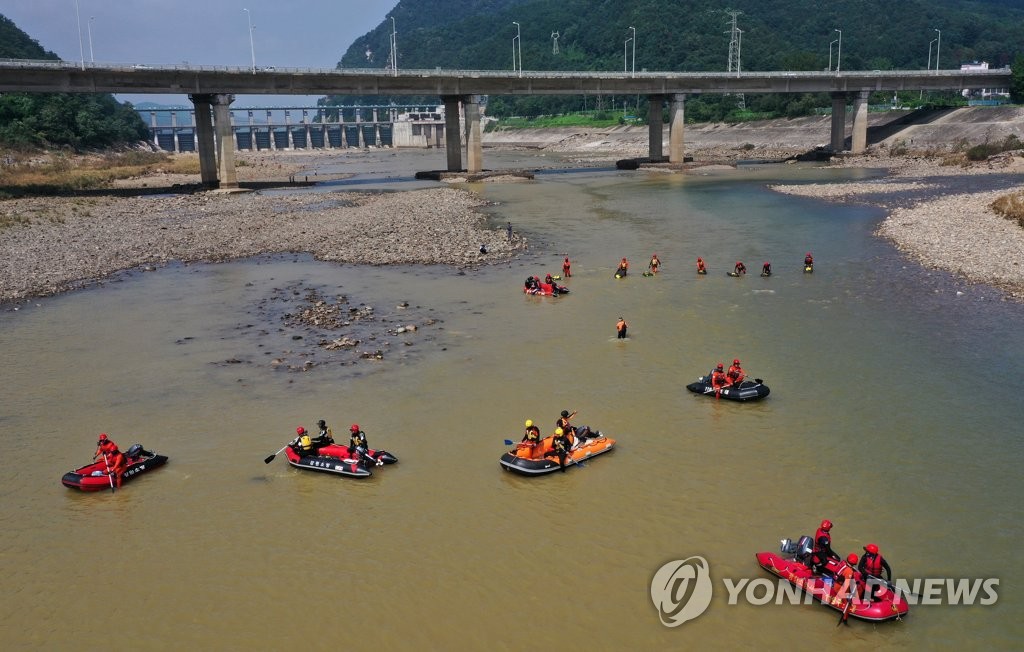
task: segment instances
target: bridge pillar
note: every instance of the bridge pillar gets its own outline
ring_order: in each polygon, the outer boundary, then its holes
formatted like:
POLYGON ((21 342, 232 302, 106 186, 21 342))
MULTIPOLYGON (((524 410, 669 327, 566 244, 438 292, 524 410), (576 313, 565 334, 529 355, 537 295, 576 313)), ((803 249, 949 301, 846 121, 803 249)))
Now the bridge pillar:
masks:
POLYGON ((172 151, 175 153, 180 153, 180 146, 179 135, 177 125, 177 113, 173 111, 171 113, 172 135, 172 151))
POLYGON ((479 95, 471 95, 464 98, 463 106, 465 113, 465 123, 467 150, 467 173, 476 174, 482 172, 482 136, 480 120, 479 95))
POLYGON ((649 108, 648 114, 649 134, 649 157, 652 161, 663 158, 663 115, 664 95, 657 94, 648 96, 649 108))
POLYGON ((845 140, 846 104, 847 98, 845 93, 832 93, 831 141, 830 139, 832 152, 837 153, 845 150, 845 140))
POLYGON ((217 161, 218 165, 219 188, 237 188, 238 184, 235 163, 235 153, 233 129, 230 108, 230 104, 235 100, 234 95, 228 94, 212 94, 212 100, 214 115, 214 127, 216 134, 217 161))
POLYGON ((445 130, 444 134, 447 156, 447 172, 458 172, 462 170, 461 152, 460 115, 459 105, 461 96, 453 95, 445 95, 441 97, 445 108, 445 130))
POLYGON ((681 164, 684 162, 684 124, 685 94, 673 94, 671 97, 669 127, 669 159, 670 163, 681 164))
POLYGON ((854 104, 854 115, 851 139, 851 152, 855 154, 863 153, 867 145, 868 91, 859 91, 856 96, 854 104))
POLYGON ((214 132, 211 114, 212 94, 196 94, 188 96, 195 108, 194 116, 195 126, 195 146, 199 155, 200 165, 201 183, 208 188, 216 188, 218 184, 216 154, 214 140, 214 132))

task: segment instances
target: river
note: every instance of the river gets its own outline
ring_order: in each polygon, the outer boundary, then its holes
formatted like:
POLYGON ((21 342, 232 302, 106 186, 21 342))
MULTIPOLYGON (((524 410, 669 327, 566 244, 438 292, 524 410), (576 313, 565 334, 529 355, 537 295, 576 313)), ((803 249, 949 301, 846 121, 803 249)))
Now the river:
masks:
MULTIPOLYGON (((460 273, 452 268, 338 266, 295 255, 129 273, 95 287, 0 310, 4 397, 0 433, 12 459, 0 485, 1 639, 6 649, 335 649, 625 649, 1016 648, 1024 631, 1022 620, 1021 492, 1024 305, 1000 301, 997 292, 921 268, 872 235, 880 209, 774 194, 764 185, 871 176, 871 171, 755 166, 689 175, 604 171, 541 174, 531 183, 470 185, 490 201, 495 226, 510 222, 532 245, 514 261, 460 273), (834 521, 833 545, 843 555, 873 541, 903 578, 999 578, 998 601, 992 606, 914 606, 904 621, 836 628, 836 614, 817 605, 729 605, 723 580, 767 578, 753 554, 814 531, 822 517, 834 521), (266 362, 286 345, 249 335, 260 301, 296 282, 351 296, 391 315, 402 301, 439 322, 409 335, 400 355, 289 373, 266 362), (530 417, 549 433, 560 409, 618 439, 616 450, 563 474, 525 479, 502 472, 496 460, 530 417), (401 461, 359 481, 294 470, 280 455, 267 466, 262 459, 321 417, 339 434, 353 421, 401 461), (171 458, 167 466, 111 492, 84 494, 61 487, 60 475, 86 461, 101 430, 126 447, 136 441, 171 458), (650 581, 663 563, 696 555, 709 560, 715 593, 707 613, 677 628, 663 627, 650 597, 650 581), (760 403, 740 404, 693 395, 684 386, 715 364, 737 357, 772 389, 760 403), (564 254, 573 260, 572 294, 552 299, 521 294, 526 274, 558 273, 564 254), (639 274, 654 251, 664 263, 656 278, 639 274), (754 273, 738 280, 724 275, 738 259, 754 273), (635 272, 616 281, 613 267, 627 255, 635 272), (630 322, 628 341, 614 339, 619 316, 630 322), (814 251, 815 273, 800 273, 804 252, 814 251), (693 274, 697 255, 708 261, 708 276, 693 274), (756 275, 765 259, 773 262, 773 277, 756 275)), ((408 171, 436 166, 437 154, 411 154, 390 177, 359 177, 326 191, 413 188, 408 171)), ((545 160, 532 153, 488 154, 488 165, 540 165, 545 160)), ((363 157, 384 170, 393 153, 363 157)))

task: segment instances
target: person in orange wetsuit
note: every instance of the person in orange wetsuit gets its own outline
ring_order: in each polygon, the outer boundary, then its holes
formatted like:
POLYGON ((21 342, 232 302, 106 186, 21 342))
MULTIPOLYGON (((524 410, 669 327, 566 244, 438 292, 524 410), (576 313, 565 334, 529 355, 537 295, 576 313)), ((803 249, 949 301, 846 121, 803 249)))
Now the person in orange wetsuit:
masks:
MULTIPOLYGON (((857 568, 865 579, 876 578, 891 583, 892 579, 892 573, 891 568, 885 559, 880 555, 878 545, 871 543, 864 546, 865 553, 861 558, 857 568)), ((872 599, 883 587, 876 583, 872 583, 872 599)))
POLYGON ((617 339, 625 339, 627 336, 628 323, 621 316, 616 323, 617 339))
POLYGON ((835 554, 831 548, 831 538, 830 531, 832 527, 832 522, 826 518, 821 524, 814 536, 811 560, 811 569, 814 574, 821 574, 825 568, 828 558, 838 559, 838 555, 835 554))
POLYGON ((562 274, 564 278, 571 278, 571 265, 569 257, 565 257, 562 266, 563 274, 562 274))
POLYGON ((628 273, 628 268, 629 266, 627 258, 623 257, 620 262, 618 267, 616 271, 616 276, 625 277, 628 273))
POLYGON ((727 383, 730 385, 738 385, 745 379, 745 374, 741 368, 739 359, 734 359, 732 364, 726 373, 727 379, 727 383))
POLYGON ((813 266, 814 261, 811 252, 807 252, 805 256, 804 263, 805 266, 813 266))
POLYGON ((97 443, 97 449, 94 454, 93 459, 105 454, 109 454, 118 448, 116 443, 109 439, 108 435, 105 433, 100 433, 97 443))
POLYGON ((711 375, 711 385, 716 391, 728 385, 728 378, 724 370, 724 364, 719 362, 711 375))
POLYGON ((734 275, 746 275, 746 268, 742 261, 737 261, 734 267, 734 275))
POLYGON ((843 617, 842 622, 846 622, 846 617, 849 609, 862 593, 863 585, 862 575, 857 571, 858 557, 855 553, 850 553, 845 561, 841 561, 835 573, 835 581, 842 583, 836 596, 846 600, 843 612, 843 617))
POLYGON ((701 257, 698 257, 697 262, 697 274, 706 274, 707 272, 705 263, 701 257))
POLYGON ((104 458, 110 473, 114 479, 115 484, 117 488, 121 488, 123 474, 127 467, 127 461, 124 455, 116 447, 110 452, 104 454, 104 458))

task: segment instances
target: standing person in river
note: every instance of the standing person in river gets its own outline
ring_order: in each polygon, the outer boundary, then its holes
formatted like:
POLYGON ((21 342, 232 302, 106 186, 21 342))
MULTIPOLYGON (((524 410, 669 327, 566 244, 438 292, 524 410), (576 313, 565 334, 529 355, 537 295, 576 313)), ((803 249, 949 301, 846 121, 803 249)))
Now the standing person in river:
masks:
POLYGON ((510 220, 507 224, 506 230, 507 234, 507 238, 509 242, 512 242, 513 236, 513 230, 510 220))
POLYGON ((624 339, 627 337, 627 333, 628 325, 624 318, 620 317, 616 323, 617 339, 624 339))
POLYGON ((629 266, 627 258, 623 257, 620 262, 616 271, 615 276, 616 278, 620 278, 625 277, 628 273, 628 268, 629 266))
POLYGON ((656 253, 653 253, 648 266, 649 271, 653 275, 657 275, 661 262, 656 253))
POLYGON ((563 276, 565 278, 571 278, 571 265, 570 260, 567 255, 564 259, 562 266, 563 276))

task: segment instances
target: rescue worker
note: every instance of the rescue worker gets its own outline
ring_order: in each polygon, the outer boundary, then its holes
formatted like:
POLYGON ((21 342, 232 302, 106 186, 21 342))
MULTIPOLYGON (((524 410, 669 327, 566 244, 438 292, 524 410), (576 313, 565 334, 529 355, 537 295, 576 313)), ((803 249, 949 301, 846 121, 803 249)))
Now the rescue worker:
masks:
POLYGON ((724 364, 719 362, 713 371, 710 378, 712 387, 717 391, 728 385, 728 379, 724 369, 724 364))
POLYGON ((121 487, 123 475, 127 467, 127 458, 115 447, 110 451, 104 453, 104 459, 109 472, 114 479, 115 486, 119 488, 121 487))
POLYGON ((563 274, 561 275, 565 278, 571 278, 571 266, 570 259, 566 256, 563 261, 562 268, 563 274))
POLYGON ((525 289, 528 291, 537 291, 537 279, 533 276, 529 276, 525 282, 525 289))
POLYGON ((571 414, 566 410, 562 410, 559 417, 556 421, 556 429, 561 428, 565 434, 570 434, 574 433, 575 429, 571 424, 570 421, 578 412, 574 410, 571 414))
POLYGON ((772 272, 770 261, 766 261, 763 263, 761 275, 764 276, 770 276, 772 272))
POLYGON ((862 587, 862 579, 860 574, 856 570, 858 563, 858 556, 854 553, 850 553, 845 561, 841 561, 835 572, 835 582, 843 581, 838 591, 835 595, 841 599, 845 598, 846 602, 843 611, 843 618, 841 622, 846 622, 846 617, 849 609, 861 593, 862 587))
MULTIPOLYGON (((886 560, 880 555, 878 545, 871 543, 864 546, 865 553, 861 558, 857 567, 864 579, 876 578, 891 583, 893 575, 890 567, 886 560), (883 571, 885 575, 883 578, 883 571)), ((872 594, 870 597, 874 598, 881 590, 882 586, 877 583, 871 583, 872 589, 872 594)))
POLYGON ((654 253, 649 263, 648 268, 652 274, 657 274, 660 265, 660 261, 656 253, 654 253))
POLYGON ((351 424, 350 429, 351 435, 348 450, 349 455, 354 456, 358 454, 360 459, 376 466, 383 466, 383 461, 377 460, 368 454, 368 445, 365 433, 360 429, 358 424, 351 424))
POLYGON ((305 428, 299 425, 296 429, 297 437, 293 448, 300 457, 305 457, 315 455, 316 451, 313 442, 305 428))
POLYGON ((698 257, 697 262, 697 274, 707 274, 707 270, 705 264, 705 263, 701 257, 698 257))
POLYGON ((826 567, 827 559, 831 557, 838 560, 839 558, 831 548, 831 538, 830 531, 832 527, 832 522, 826 518, 821 524, 814 536, 811 560, 811 569, 814 574, 822 574, 826 567))
POLYGON ((554 280, 551 274, 547 272, 544 283, 554 286, 554 280))
POLYGON ((813 266, 813 262, 814 262, 811 252, 807 252, 805 256, 804 263, 805 266, 813 266))
POLYGON ((741 368, 739 359, 734 359, 732 364, 726 373, 727 379, 727 384, 732 385, 738 385, 745 379, 745 374, 741 368))
POLYGON ((746 275, 746 268, 742 261, 737 261, 734 267, 734 274, 739 275, 746 275))
POLYGON ((624 318, 620 316, 616 324, 617 339, 624 339, 627 337, 627 333, 628 325, 624 318))
POLYGON ((627 258, 623 257, 620 262, 616 272, 616 277, 624 277, 627 275, 629 266, 627 258))
POLYGON ((100 433, 97 443, 97 449, 93 456, 93 460, 102 455, 108 454, 118 449, 117 444, 108 438, 107 433, 100 433))
POLYGON ((525 432, 521 442, 525 442, 534 447, 540 440, 540 429, 536 426, 534 424, 532 420, 529 419, 525 421, 525 432))
POLYGON ((562 428, 555 428, 554 435, 552 442, 552 448, 548 451, 544 453, 544 457, 556 455, 559 459, 561 471, 565 473, 565 462, 567 458, 571 444, 565 432, 562 428))
POLYGON ((318 420, 318 427, 319 431, 317 436, 314 440, 314 444, 319 447, 335 444, 331 430, 327 428, 325 420, 318 420))

